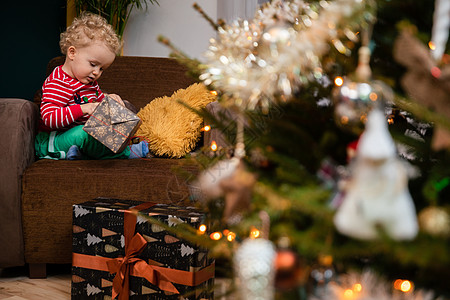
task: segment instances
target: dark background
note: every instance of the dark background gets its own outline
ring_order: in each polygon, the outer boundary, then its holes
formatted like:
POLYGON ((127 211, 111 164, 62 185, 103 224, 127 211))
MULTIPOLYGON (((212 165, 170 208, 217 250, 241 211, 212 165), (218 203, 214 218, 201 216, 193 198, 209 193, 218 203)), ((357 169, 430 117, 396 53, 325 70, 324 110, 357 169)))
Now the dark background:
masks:
POLYGON ((2 40, 0 50, 0 97, 22 98, 33 101, 33 96, 36 90, 40 89, 45 78, 46 65, 51 58, 61 55, 59 48, 59 35, 66 29, 66 0, 47 0, 43 1, 29 0, 22 1, 2 1, 0 12, 0 31, 2 40))

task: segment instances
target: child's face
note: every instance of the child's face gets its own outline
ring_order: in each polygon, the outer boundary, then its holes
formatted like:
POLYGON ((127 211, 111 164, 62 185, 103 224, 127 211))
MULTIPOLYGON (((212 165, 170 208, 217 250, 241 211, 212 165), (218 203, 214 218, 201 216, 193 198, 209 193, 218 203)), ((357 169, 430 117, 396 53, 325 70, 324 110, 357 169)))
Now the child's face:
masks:
POLYGON ((65 70, 68 74, 85 84, 89 84, 98 79, 104 70, 108 68, 113 62, 115 58, 115 54, 106 46, 100 42, 96 42, 82 48, 72 46, 68 48, 67 56, 69 60, 68 70, 65 70))

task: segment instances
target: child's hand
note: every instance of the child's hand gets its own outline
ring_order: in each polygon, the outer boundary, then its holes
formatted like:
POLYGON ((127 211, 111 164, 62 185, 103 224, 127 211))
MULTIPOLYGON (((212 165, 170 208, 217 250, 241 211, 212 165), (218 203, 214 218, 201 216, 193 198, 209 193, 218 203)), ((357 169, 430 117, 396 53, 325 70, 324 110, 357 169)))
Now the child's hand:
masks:
POLYGON ((91 115, 94 111, 98 105, 100 103, 96 102, 98 103, 88 103, 81 105, 81 108, 84 115, 89 114, 87 115, 91 115))
POLYGON ((125 104, 119 95, 115 94, 108 94, 108 96, 116 101, 120 104, 125 107, 125 104))

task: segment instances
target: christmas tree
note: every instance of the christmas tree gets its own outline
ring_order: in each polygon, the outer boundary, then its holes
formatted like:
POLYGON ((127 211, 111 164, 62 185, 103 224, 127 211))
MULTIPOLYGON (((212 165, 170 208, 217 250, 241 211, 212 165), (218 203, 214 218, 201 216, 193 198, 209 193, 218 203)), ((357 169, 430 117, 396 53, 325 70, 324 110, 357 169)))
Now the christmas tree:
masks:
POLYGON ((450 218, 449 214, 450 186, 450 102, 448 36, 450 17, 450 1, 437 0, 435 5, 425 0, 385 0, 381 1, 341 0, 328 1, 274 0, 260 7, 253 20, 237 20, 229 24, 212 20, 196 5, 194 6, 217 31, 217 38, 212 40, 203 62, 189 58, 164 37, 160 40, 173 49, 172 55, 188 66, 192 75, 218 95, 218 109, 215 114, 198 110, 207 124, 220 133, 226 143, 216 144, 191 156, 204 170, 192 184, 193 198, 209 213, 208 228, 201 231, 179 228, 177 233, 209 248, 218 261, 218 275, 235 279, 242 299, 433 299, 450 296, 448 281, 450 274, 450 218))

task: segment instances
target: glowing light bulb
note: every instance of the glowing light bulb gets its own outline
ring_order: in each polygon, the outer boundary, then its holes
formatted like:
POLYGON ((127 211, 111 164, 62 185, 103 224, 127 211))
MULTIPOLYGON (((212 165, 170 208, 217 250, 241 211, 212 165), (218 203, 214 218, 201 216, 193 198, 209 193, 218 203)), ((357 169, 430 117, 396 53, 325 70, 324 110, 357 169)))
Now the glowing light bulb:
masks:
POLYGON ((205 131, 210 131, 211 130, 211 126, 209 125, 205 125, 202 130, 205 131))
POLYGON ((357 283, 353 285, 353 291, 358 292, 358 293, 362 291, 362 285, 358 283, 357 283))
POLYGON ((348 289, 344 291, 344 294, 345 298, 351 299, 353 296, 353 290, 349 289, 348 289))
POLYGON ((255 228, 252 228, 250 232, 250 238, 253 239, 258 238, 260 235, 260 231, 255 228))
POLYGON ((411 291, 412 287, 412 285, 410 281, 406 280, 405 280, 401 283, 400 288, 400 290, 405 293, 411 291))
POLYGON ((431 40, 428 44, 428 45, 431 50, 435 50, 436 46, 435 45, 431 40))
POLYGON ((223 235, 219 232, 213 232, 210 236, 211 239, 216 240, 220 240, 222 236, 223 235))
POLYGON ((211 146, 210 147, 212 151, 216 151, 218 148, 218 147, 215 141, 212 141, 211 146))
POLYGON ((199 230, 201 234, 205 233, 207 229, 206 225, 202 224, 203 225, 200 225, 198 230, 199 230))
POLYGON ((401 289, 401 285, 403 281, 404 280, 398 279, 394 281, 394 289, 399 290, 401 289))
POLYGON ((342 86, 344 82, 343 78, 338 76, 338 77, 335 78, 334 82, 336 86, 342 86))
POLYGON ((218 92, 214 90, 213 90, 209 92, 211 93, 209 94, 211 94, 215 96, 219 95, 218 94, 218 92))
POLYGON ((229 232, 227 235, 227 240, 230 242, 234 241, 236 237, 236 234, 232 232, 229 232))
POLYGON ((413 283, 408 280, 397 279, 394 283, 394 289, 400 290, 401 291, 405 293, 410 292, 413 288, 413 283))

